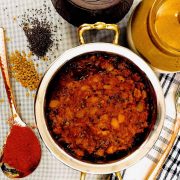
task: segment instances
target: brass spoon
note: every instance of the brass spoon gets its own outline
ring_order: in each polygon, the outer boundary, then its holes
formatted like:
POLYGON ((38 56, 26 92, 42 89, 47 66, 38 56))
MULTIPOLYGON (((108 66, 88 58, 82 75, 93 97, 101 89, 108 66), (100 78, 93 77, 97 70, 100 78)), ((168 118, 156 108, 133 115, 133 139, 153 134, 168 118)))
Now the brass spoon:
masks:
MULTIPOLYGON (((6 91, 9 103, 11 112, 12 112, 12 125, 16 125, 24 127, 28 127, 27 126, 22 120, 17 112, 16 108, 15 101, 12 91, 11 85, 10 84, 10 80, 8 72, 8 67, 6 55, 6 51, 5 36, 3 28, 0 28, 0 65, 1 69, 6 91)), ((3 151, 0 159, 1 163, 0 165, 2 170, 5 175, 11 178, 21 178, 27 175, 28 174, 24 175, 24 173, 18 172, 15 168, 11 167, 10 167, 5 163, 2 162, 3 153, 3 151)), ((41 158, 41 155, 40 155, 37 166, 32 169, 35 169, 37 167, 41 158)), ((37 141, 38 143, 40 142, 38 141, 37 141)), ((40 144, 39 145, 40 147, 40 144)))

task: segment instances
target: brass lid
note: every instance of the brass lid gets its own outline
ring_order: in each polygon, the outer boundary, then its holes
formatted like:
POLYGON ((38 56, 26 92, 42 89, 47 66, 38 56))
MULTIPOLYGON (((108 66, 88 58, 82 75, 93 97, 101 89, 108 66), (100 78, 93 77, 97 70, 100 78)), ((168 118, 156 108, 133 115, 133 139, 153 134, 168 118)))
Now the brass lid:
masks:
MULTIPOLYGON (((180 59, 179 48, 180 42, 178 38, 180 34, 172 36, 169 35, 175 31, 174 29, 172 30, 171 26, 168 26, 166 22, 166 29, 164 29, 164 34, 159 32, 161 31, 157 27, 156 20, 160 19, 159 13, 165 2, 172 1, 170 2, 176 1, 178 5, 180 2, 179 0, 160 0, 161 4, 157 5, 157 1, 153 0, 143 0, 138 6, 133 13, 131 19, 129 26, 130 30, 129 36, 132 38, 129 38, 129 45, 137 52, 154 68, 160 72, 171 73, 180 71, 180 59), (174 40, 174 44, 170 43, 174 40), (165 38, 165 36, 169 36, 165 38)), ((170 15, 172 11, 171 8, 170 15)), ((170 24, 172 22, 168 21, 170 24)), ((168 13, 169 19, 170 17, 168 13)), ((180 28, 179 26, 176 28, 180 28)), ((179 14, 178 17, 179 19, 179 14)))
POLYGON ((153 5, 150 11, 149 15, 148 24, 149 32, 154 43, 156 45, 163 51, 166 53, 170 53, 171 55, 180 56, 180 1, 178 0, 156 0, 153 5))

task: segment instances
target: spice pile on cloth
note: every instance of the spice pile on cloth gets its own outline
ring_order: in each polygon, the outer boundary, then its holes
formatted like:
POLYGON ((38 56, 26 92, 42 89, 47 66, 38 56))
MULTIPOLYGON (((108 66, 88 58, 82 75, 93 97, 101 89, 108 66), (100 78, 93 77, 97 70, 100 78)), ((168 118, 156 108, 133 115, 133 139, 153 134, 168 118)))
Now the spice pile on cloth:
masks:
POLYGON ((16 52, 10 54, 9 59, 10 68, 12 77, 16 79, 19 83, 20 82, 23 87, 27 88, 32 91, 32 90, 36 90, 39 84, 40 79, 40 75, 37 71, 35 67, 35 65, 33 61, 28 58, 28 54, 27 56, 24 52, 22 53, 18 51, 14 51, 16 52))
POLYGON ((27 38, 29 44, 28 46, 33 53, 39 57, 41 57, 45 56, 48 50, 52 45, 53 43, 52 39, 52 35, 50 25, 46 22, 40 22, 37 20, 35 20, 31 23, 33 24, 32 27, 26 26, 23 27, 23 29, 27 38))
POLYGON ((60 41, 62 41, 62 33, 60 33, 59 29, 61 29, 62 23, 61 23, 58 18, 56 24, 54 21, 54 17, 51 12, 51 8, 47 6, 45 2, 44 3, 41 9, 35 8, 31 9, 27 9, 23 14, 18 16, 17 19, 19 25, 23 30, 27 40, 28 45, 27 46, 32 52, 34 56, 35 54, 38 58, 42 58, 52 56, 56 58, 55 52, 59 50, 60 41), (57 37, 58 33, 61 36, 57 37))

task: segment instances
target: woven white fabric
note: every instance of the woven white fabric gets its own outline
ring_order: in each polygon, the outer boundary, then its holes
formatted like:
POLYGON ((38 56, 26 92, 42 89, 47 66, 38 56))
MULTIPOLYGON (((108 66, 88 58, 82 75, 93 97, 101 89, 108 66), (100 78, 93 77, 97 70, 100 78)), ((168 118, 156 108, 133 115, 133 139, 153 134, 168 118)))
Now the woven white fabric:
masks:
MULTIPOLYGON (((28 52, 27 41, 23 31, 20 26, 24 14, 30 10, 35 13, 34 9, 42 9, 44 13, 43 16, 46 16, 47 20, 58 26, 58 31, 54 35, 58 40, 58 51, 55 45, 52 48, 52 52, 48 52, 49 61, 43 61, 34 56, 34 61, 38 66, 38 72, 44 73, 49 65, 60 55, 66 50, 78 45, 77 30, 75 27, 69 24, 58 15, 52 5, 50 0, 5 0, 0 0, 0 26, 5 28, 7 37, 11 39, 7 42, 8 51, 9 53, 16 50, 28 52)), ((159 139, 150 152, 142 161, 123 172, 124 178, 130 180, 137 179, 139 180, 144 178, 152 164, 157 161, 169 140, 172 129, 175 116, 173 97, 177 85, 180 81, 180 74, 174 75, 161 75, 161 83, 163 87, 166 98, 167 111, 166 120, 163 130, 159 139)), ((42 158, 39 166, 33 174, 23 179, 32 180, 74 180, 79 179, 79 172, 72 169, 66 166, 55 158, 47 149, 42 141, 42 158)), ((34 111, 33 107, 34 101, 33 95, 36 92, 30 92, 30 96, 26 96, 28 90, 22 87, 19 83, 12 79, 12 85, 16 100, 19 112, 26 123, 34 123, 34 111)), ((9 128, 6 122, 10 115, 10 113, 2 78, 0 73, 0 100, 3 98, 4 102, 0 104, 0 146, 1 148, 9 128)), ((121 39, 120 44, 126 46, 127 44, 125 39, 125 33, 127 22, 132 11, 140 0, 135 0, 133 5, 130 11, 122 21, 118 23, 121 29, 121 39)), ((108 42, 112 40, 112 36, 108 31, 104 31, 96 34, 88 34, 87 41, 104 41, 108 42)), ((107 176, 103 175, 88 175, 86 179, 99 179, 103 180, 107 179, 107 176)), ((0 179, 5 180, 7 179, 0 170, 0 179)), ((41 19, 42 15, 34 14, 41 19)))

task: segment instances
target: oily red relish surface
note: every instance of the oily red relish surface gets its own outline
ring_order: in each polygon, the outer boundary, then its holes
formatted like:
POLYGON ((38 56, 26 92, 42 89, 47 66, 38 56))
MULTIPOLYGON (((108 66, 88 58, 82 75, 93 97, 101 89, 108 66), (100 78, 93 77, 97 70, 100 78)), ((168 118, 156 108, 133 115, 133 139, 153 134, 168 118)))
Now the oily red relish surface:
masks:
POLYGON ((118 159, 123 157, 132 152, 144 141, 152 127, 156 118, 156 99, 151 85, 145 74, 135 65, 126 58, 111 54, 97 52, 97 53, 84 54, 68 62, 57 74, 49 86, 47 94, 46 115, 49 130, 56 143, 67 152, 78 159, 93 162, 100 163, 118 159))

